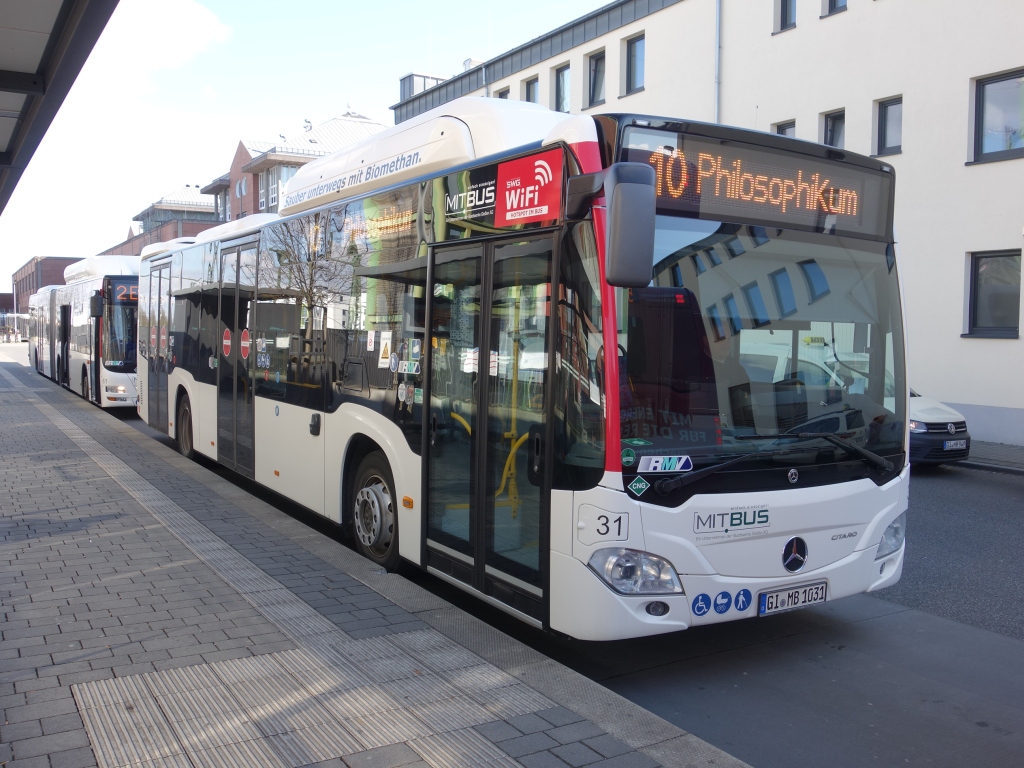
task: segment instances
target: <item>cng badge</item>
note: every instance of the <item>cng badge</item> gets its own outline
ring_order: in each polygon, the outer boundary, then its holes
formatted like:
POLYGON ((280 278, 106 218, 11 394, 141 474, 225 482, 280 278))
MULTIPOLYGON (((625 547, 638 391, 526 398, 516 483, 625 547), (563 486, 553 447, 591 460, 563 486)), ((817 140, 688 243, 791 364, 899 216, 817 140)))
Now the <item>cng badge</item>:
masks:
POLYGON ((650 487, 650 483, 638 475, 627 487, 636 495, 639 497, 650 487))

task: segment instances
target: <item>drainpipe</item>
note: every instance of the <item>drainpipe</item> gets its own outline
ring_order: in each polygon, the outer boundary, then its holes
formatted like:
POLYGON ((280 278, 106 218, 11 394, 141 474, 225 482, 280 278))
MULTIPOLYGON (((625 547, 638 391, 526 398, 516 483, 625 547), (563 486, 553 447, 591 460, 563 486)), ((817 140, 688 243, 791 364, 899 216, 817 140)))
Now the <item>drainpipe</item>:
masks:
POLYGON ((720 120, 721 80, 721 30, 722 0, 715 0, 716 6, 715 33, 715 73, 714 96, 714 122, 719 124, 720 120))

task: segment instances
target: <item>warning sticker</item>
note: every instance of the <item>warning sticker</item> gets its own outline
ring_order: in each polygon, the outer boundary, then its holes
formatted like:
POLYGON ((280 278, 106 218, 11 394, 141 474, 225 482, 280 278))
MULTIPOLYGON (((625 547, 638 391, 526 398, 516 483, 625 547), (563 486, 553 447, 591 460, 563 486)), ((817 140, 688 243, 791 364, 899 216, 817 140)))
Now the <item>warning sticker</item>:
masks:
POLYGON ((385 369, 390 367, 390 357, 392 353, 392 331, 381 331, 380 348, 378 358, 378 368, 383 368, 385 369))
POLYGON ((222 343, 222 347, 223 355, 226 357, 230 356, 232 342, 231 341, 231 333, 229 329, 225 329, 223 335, 222 343))
POLYGON ((375 331, 369 331, 367 336, 367 340, 366 351, 374 351, 375 347, 375 331))
POLYGON ((242 329, 240 336, 240 353, 243 360, 247 360, 250 350, 250 335, 248 329, 242 329))

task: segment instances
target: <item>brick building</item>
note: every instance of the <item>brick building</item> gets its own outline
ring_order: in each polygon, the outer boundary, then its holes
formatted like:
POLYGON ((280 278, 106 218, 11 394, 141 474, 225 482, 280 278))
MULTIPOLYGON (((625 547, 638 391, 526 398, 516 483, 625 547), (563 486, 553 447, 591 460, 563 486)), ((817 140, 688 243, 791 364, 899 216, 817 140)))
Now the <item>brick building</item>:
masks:
POLYGON ((356 113, 349 111, 314 128, 310 125, 299 137, 291 139, 282 138, 278 143, 241 140, 237 148, 228 172, 199 190, 206 195, 214 195, 217 221, 230 221, 255 213, 277 213, 279 191, 299 167, 313 160, 361 140, 383 130, 385 126, 356 113))
POLYGON ((187 185, 165 196, 133 217, 133 225, 125 241, 102 252, 101 255, 129 255, 138 256, 146 245, 182 237, 194 236, 217 224, 215 200, 209 195, 203 194, 197 186, 187 185))
POLYGON ((81 257, 68 257, 38 256, 33 258, 17 270, 12 277, 15 311, 20 313, 28 311, 28 298, 40 288, 47 285, 64 285, 64 269, 69 265, 81 260, 81 257))

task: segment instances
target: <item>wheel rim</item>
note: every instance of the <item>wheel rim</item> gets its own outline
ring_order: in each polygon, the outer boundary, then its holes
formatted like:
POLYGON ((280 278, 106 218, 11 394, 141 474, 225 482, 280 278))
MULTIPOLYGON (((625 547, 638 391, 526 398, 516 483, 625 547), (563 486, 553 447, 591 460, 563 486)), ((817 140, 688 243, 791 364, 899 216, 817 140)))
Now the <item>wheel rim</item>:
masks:
POLYGON ((356 494, 354 514, 355 530, 358 539, 365 548, 376 556, 382 556, 387 553, 393 537, 394 525, 394 511, 391 496, 386 483, 378 475, 367 479, 362 489, 356 494))
POLYGON ((183 453, 187 455, 191 452, 191 436, 190 431, 191 427, 190 408, 186 405, 184 405, 179 416, 179 442, 183 453))

